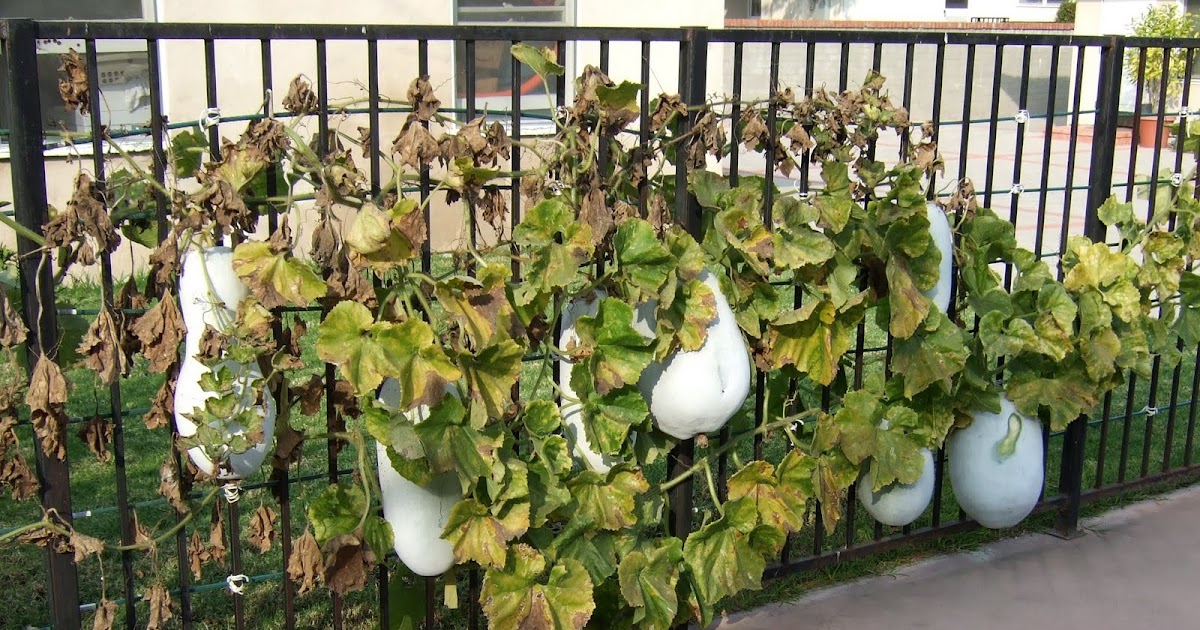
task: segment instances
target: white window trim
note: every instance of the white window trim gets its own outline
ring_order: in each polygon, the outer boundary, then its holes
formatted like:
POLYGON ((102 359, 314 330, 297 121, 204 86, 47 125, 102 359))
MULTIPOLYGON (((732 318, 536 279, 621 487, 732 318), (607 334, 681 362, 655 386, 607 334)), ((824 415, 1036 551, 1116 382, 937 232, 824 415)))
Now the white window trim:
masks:
MULTIPOLYGON (((552 136, 557 133, 557 127, 553 120, 534 118, 527 118, 522 116, 520 129, 522 137, 539 137, 552 136)), ((564 17, 562 22, 549 25, 567 27, 575 25, 576 19, 577 0, 564 0, 562 11, 564 17)), ((451 1, 452 20, 454 25, 484 26, 488 25, 495 26, 514 25, 514 22, 495 22, 471 21, 464 23, 459 20, 458 0, 451 1)), ((563 64, 566 69, 566 77, 574 76, 573 69, 575 60, 574 53, 575 49, 574 42, 567 41, 563 64)), ((513 125, 511 116, 498 114, 494 116, 504 127, 506 132, 511 136, 513 125)), ((456 76, 459 63, 457 45, 452 50, 452 67, 456 76)), ((571 81, 566 81, 568 102, 573 85, 571 81)), ((457 103, 458 85, 452 84, 452 91, 457 103)), ((516 7, 496 7, 496 9, 506 8, 517 9, 516 7)), ((458 127, 451 122, 447 127, 458 127)))

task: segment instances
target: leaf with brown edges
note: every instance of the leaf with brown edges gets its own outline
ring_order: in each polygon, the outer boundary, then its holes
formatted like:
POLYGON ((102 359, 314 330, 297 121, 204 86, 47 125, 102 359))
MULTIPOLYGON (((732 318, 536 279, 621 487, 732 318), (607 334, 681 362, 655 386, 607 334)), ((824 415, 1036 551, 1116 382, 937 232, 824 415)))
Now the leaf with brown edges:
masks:
POLYGON ((271 548, 273 541, 279 536, 276 527, 277 517, 275 511, 267 506, 259 506, 252 515, 250 522, 250 530, 247 540, 263 554, 267 553, 271 548))
POLYGON ((150 364, 149 369, 155 373, 165 373, 179 360, 179 345, 182 341, 186 330, 177 303, 171 292, 167 291, 156 305, 144 314, 134 323, 132 330, 142 345, 144 355, 150 364))
POLYGON ((106 418, 96 415, 83 426, 78 433, 78 437, 83 441, 99 462, 106 463, 112 460, 112 453, 107 449, 113 440, 114 425, 111 419, 106 418))
POLYGON ((287 567, 287 575, 290 580, 298 583, 298 593, 303 594, 313 589, 322 575, 324 563, 319 546, 313 533, 310 529, 294 543, 287 567))

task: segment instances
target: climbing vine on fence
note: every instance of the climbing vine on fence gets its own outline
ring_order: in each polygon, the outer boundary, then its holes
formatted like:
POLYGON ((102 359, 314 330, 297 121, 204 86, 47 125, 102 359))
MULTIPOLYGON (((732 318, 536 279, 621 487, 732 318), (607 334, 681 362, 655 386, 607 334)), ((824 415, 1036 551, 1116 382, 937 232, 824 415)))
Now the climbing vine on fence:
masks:
MULTIPOLYGON (((1057 431, 1089 410, 1130 371, 1145 374, 1154 356, 1175 360, 1177 343, 1200 343, 1200 278, 1190 270, 1199 250, 1196 201, 1175 194, 1146 222, 1112 199, 1099 212, 1120 242, 1114 245, 1073 238, 1053 262, 1017 247, 1013 225, 979 205, 969 181, 957 183, 939 203, 953 225, 956 299, 944 313, 927 295, 938 285, 943 254, 933 241, 927 205, 933 176, 941 167, 931 125, 915 123, 887 97, 882 76, 870 74, 860 89, 799 95, 781 89, 765 101, 689 103, 667 93, 651 100, 645 143, 635 141, 640 85, 614 81, 590 65, 576 81, 574 104, 554 112, 554 136, 514 142, 501 122, 482 116, 465 123, 443 114, 428 76, 414 79, 402 104, 412 109, 391 146, 372 147, 370 129, 315 137, 304 131, 320 105, 305 79, 296 77, 283 103, 290 117, 262 117, 205 161, 203 134, 187 130, 172 137, 167 181, 160 183, 131 160, 123 160, 102 186, 81 171, 71 199, 43 228, 42 255, 23 264, 90 265, 125 239, 156 245, 145 285, 130 280, 93 321, 77 352, 105 385, 131 372, 136 354, 168 379, 153 399, 146 425, 159 430, 171 422, 186 326, 178 302, 180 265, 187 253, 233 242, 232 267, 250 293, 230 320, 204 329, 194 357, 211 370, 200 383, 212 396, 190 415, 198 430, 177 445, 218 454, 218 477, 229 471, 229 458, 274 439, 276 469, 291 466, 304 440, 332 440, 356 450, 358 476, 330 486, 307 506, 307 530, 293 545, 286 574, 304 592, 322 586, 340 594, 365 587, 369 570, 393 547, 394 533, 377 511, 380 492, 373 466, 389 466, 418 486, 450 473, 462 492, 442 532, 458 564, 485 571, 480 602, 492 628, 671 627, 688 621, 708 625, 721 599, 754 588, 789 536, 819 521, 832 532, 847 488, 869 469, 876 489, 919 478, 924 448, 935 448, 980 410, 997 410, 1002 391, 1027 415, 1045 417, 1057 431), (637 381, 654 362, 703 347, 718 308, 704 273, 714 274, 758 369, 795 380, 800 395, 772 406, 765 421, 710 446, 684 475, 661 480, 649 474, 678 442, 657 428, 637 381), (817 172, 820 186, 785 191, 759 176, 728 177, 706 170, 709 160, 740 150, 760 152, 774 173, 817 172), (464 236, 446 269, 422 268, 431 202, 461 213, 464 236), (747 439, 768 434, 788 441, 781 460, 740 462, 719 493, 709 461, 747 439), (714 506, 691 532, 670 535, 668 490, 695 476, 714 506), (284 327, 282 308, 320 308, 314 343, 320 359, 336 367, 334 384, 302 375, 303 319, 284 327), (891 334, 885 370, 855 371, 856 339, 871 322, 891 334), (319 436, 292 427, 288 411, 316 414, 325 395, 343 424, 319 436), (597 308, 574 323, 578 338, 564 345, 556 333, 569 306, 594 299, 597 308), (697 240, 673 212, 687 193, 703 210, 703 236, 697 240), (376 154, 392 171, 376 192, 356 160, 376 154), (578 450, 579 441, 619 463, 604 473, 590 469, 578 450), (876 158, 877 140, 897 135, 903 152, 893 164, 876 158), (651 335, 635 329, 635 308, 649 302, 655 318, 651 335), (151 214, 159 197, 170 207, 169 231, 158 235, 151 214), (584 437, 567 438, 565 406, 580 409, 584 437), (269 397, 279 410, 273 436, 265 434, 260 408, 269 397), (507 199, 516 185, 527 209, 514 227, 507 199), (559 360, 571 363, 568 391, 552 377, 559 360), (514 151, 527 152, 534 166, 507 171, 514 151), (282 218, 269 236, 257 231, 268 210, 282 218), (378 390, 394 380, 398 404, 381 402, 378 390), (533 383, 517 388, 526 358, 535 366, 533 383), (428 167, 433 194, 412 191, 428 167), (675 168, 689 169, 687 191, 675 188, 675 168), (372 462, 370 442, 385 446, 388 461, 372 462), (827 407, 803 392, 826 392, 827 407)), ((0 341, 11 365, 0 388, 0 481, 17 500, 33 498, 37 482, 17 447, 16 427, 28 417, 44 452, 61 459, 65 454, 67 382, 51 355, 35 357, 25 385, 17 352, 29 334, 10 297, 0 295, 0 341)), ((106 548, 150 550, 214 501, 222 481, 185 470, 209 489, 197 500, 181 492, 179 472, 170 460, 164 463, 160 490, 183 519, 165 530, 137 525, 138 543, 124 547, 88 535, 53 512, 3 537, 73 551, 80 562, 106 548)), ((191 571, 225 558, 218 518, 208 542, 191 535, 191 571)), ((564 73, 549 53, 519 44, 511 52, 544 79, 564 73)), ((252 515, 251 542, 262 551, 273 546, 276 512, 265 505, 252 515)), ((160 584, 150 590, 152 628, 171 617, 170 595, 160 584)), ((100 457, 112 427, 97 419, 81 435, 100 457)), ((114 605, 106 600, 97 612, 111 624, 114 605)))

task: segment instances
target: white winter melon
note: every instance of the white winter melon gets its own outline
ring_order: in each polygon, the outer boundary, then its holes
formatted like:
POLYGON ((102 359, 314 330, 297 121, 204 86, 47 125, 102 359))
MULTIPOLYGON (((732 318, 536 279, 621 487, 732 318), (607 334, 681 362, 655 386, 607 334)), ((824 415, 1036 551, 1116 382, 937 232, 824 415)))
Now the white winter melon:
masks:
POLYGON ((1041 423, 1017 412, 1014 404, 1002 395, 1000 413, 978 412, 968 427, 955 430, 948 439, 946 445, 949 462, 949 476, 956 499, 964 511, 983 526, 991 528, 1002 528, 1016 525, 1032 512, 1042 491, 1044 479, 1044 454, 1041 423))
MULTIPOLYGON (((415 573, 422 576, 434 576, 445 573, 455 562, 452 544, 440 538, 452 508, 463 498, 457 473, 449 472, 438 475, 427 485, 420 486, 400 475, 391 465, 386 446, 377 443, 378 470, 384 516, 393 530, 395 551, 403 563, 415 573)), ((401 397, 400 387, 397 381, 389 378, 384 381, 379 394, 380 403, 394 410, 398 408, 401 397)), ((414 423, 419 423, 429 416, 430 407, 422 405, 407 413, 414 423)))
POLYGON ((934 303, 941 312, 946 313, 950 304, 953 273, 953 254, 954 240, 948 219, 944 211, 934 203, 929 203, 927 207, 927 214, 930 225, 930 232, 935 246, 941 254, 938 280, 935 286, 922 293, 934 303))
MULTIPOLYGON (((262 385, 262 373, 257 365, 224 361, 217 366, 229 368, 238 379, 233 391, 239 398, 239 409, 253 409, 261 419, 262 441, 242 453, 233 453, 226 448, 215 456, 199 445, 188 450, 189 457, 200 470, 209 475, 217 474, 219 478, 234 480, 244 478, 254 473, 268 456, 274 432, 276 414, 275 401, 269 392, 262 385), (256 402, 258 388, 263 390, 263 400, 260 405, 256 402), (251 386, 254 381, 260 382, 258 387, 251 386), (227 462, 224 467, 217 466, 222 462, 227 462)), ((200 383, 201 377, 209 372, 209 368, 189 357, 185 359, 181 365, 175 392, 174 408, 176 428, 181 436, 188 437, 195 435, 197 426, 187 415, 203 407, 208 399, 216 397, 216 393, 204 390, 200 383)), ((228 438, 244 434, 246 428, 236 423, 231 423, 226 429, 228 438)))
MULTIPOLYGON (((749 352, 729 303, 721 291, 716 277, 706 271, 699 277, 714 293, 717 315, 707 328, 707 336, 700 350, 690 352, 678 351, 662 362, 652 363, 643 373, 639 381, 639 388, 647 400, 654 422, 664 433, 680 439, 688 439, 698 434, 719 430, 741 407, 751 388, 751 369, 749 352)), ((635 327, 651 330, 655 327, 653 315, 656 305, 652 302, 637 307, 635 327)))
POLYGON ((238 304, 249 295, 249 289, 237 275, 232 266, 233 251, 228 247, 191 248, 184 258, 179 279, 179 292, 180 308, 187 333, 186 344, 186 357, 194 357, 198 353, 200 341, 206 326, 211 326, 219 332, 226 332, 235 320, 238 304))
POLYGON ((920 478, 912 484, 893 483, 876 492, 872 490, 874 481, 869 470, 859 479, 856 494, 861 504, 873 518, 882 524, 899 527, 909 525, 924 513, 932 498, 935 482, 934 458, 929 449, 921 449, 923 468, 920 478))

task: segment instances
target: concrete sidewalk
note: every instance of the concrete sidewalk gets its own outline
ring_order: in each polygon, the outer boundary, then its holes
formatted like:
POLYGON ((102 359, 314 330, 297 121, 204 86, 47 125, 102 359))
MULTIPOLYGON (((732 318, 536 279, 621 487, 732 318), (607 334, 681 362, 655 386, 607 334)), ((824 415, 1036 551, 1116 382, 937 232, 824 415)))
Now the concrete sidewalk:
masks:
POLYGON ((1138 628, 1200 628, 1200 548, 1200 487, 1192 487, 1084 521, 1084 536, 1068 541, 1046 534, 1033 534, 989 544, 975 551, 935 558, 897 569, 894 573, 812 592, 797 601, 731 615, 715 627, 729 630, 920 629, 1088 630, 1138 628))

